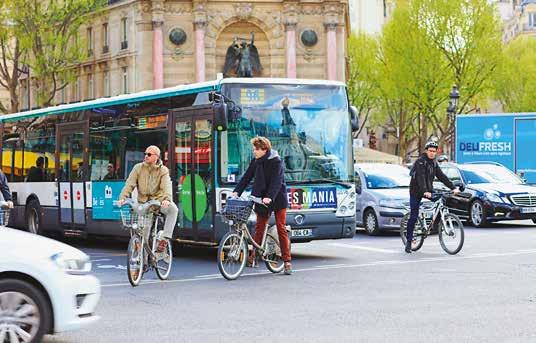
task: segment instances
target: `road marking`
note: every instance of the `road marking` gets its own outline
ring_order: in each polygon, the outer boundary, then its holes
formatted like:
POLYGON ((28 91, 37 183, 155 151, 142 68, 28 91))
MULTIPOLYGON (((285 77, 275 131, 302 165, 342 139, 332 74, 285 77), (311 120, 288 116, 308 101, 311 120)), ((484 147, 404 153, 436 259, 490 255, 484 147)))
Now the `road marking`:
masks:
POLYGON ((320 265, 313 267, 315 268, 330 267, 346 266, 348 264, 334 264, 332 265, 320 265))
POLYGON ((368 247, 350 244, 336 243, 331 243, 328 245, 333 246, 354 249, 363 250, 376 252, 393 254, 396 253, 400 253, 400 251, 390 250, 385 249, 368 247))
POLYGON ((195 277, 198 278, 212 278, 218 276, 218 277, 222 275, 220 274, 208 274, 206 275, 200 275, 195 277))
POLYGON ((112 269, 127 270, 127 268, 126 266, 118 265, 98 265, 97 268, 102 269, 112 269))
MULTIPOLYGON (((347 264, 314 267, 299 269, 294 269, 293 272, 300 272, 315 271, 348 268, 362 268, 374 266, 391 265, 396 265, 435 262, 465 260, 495 257, 517 256, 518 255, 536 254, 536 249, 527 250, 504 253, 477 254, 465 256, 458 255, 454 256, 448 256, 418 259, 414 260, 386 260, 353 265, 347 264)), ((153 281, 142 281, 139 285, 146 285, 158 283, 183 283, 209 280, 222 279, 223 277, 218 274, 212 274, 215 276, 209 276, 201 278, 197 277, 185 279, 170 280, 162 281, 155 280, 153 281)), ((117 283, 113 284, 102 284, 101 287, 106 288, 131 286, 130 283, 117 283)), ((246 277, 273 274, 265 270, 265 272, 259 272, 242 274, 242 277, 246 277)))
POLYGON ((91 262, 100 262, 111 261, 111 259, 94 259, 96 260, 91 260, 91 262))

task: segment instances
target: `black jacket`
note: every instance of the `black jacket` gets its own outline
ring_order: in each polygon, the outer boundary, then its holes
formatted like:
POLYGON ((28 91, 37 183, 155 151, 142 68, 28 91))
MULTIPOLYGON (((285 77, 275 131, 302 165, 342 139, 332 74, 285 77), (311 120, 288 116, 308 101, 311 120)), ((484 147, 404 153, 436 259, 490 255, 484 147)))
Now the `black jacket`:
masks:
MULTIPOLYGON (((286 185, 284 178, 284 167, 281 159, 276 150, 272 150, 267 152, 264 156, 259 159, 253 159, 245 173, 234 190, 240 196, 254 177, 251 195, 257 197, 272 199, 271 209, 276 210, 287 208, 288 204, 286 185)), ((256 205, 256 212, 259 212, 256 205)))
POLYGON ((0 173, 0 190, 2 194, 5 201, 12 201, 12 198, 10 190, 8 184, 7 178, 3 172, 1 170, 0 173))
POLYGON ((436 177, 444 184, 451 189, 455 189, 455 186, 441 170, 436 159, 429 159, 424 152, 415 162, 411 170, 410 195, 414 197, 418 197, 422 198, 425 192, 432 192, 434 178, 436 177))

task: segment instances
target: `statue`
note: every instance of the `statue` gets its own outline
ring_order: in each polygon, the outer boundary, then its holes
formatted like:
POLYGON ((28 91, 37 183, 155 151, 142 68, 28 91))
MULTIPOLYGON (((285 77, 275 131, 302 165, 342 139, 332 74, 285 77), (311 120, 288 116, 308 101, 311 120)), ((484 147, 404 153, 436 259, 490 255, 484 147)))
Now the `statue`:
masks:
POLYGON ((234 37, 232 45, 227 50, 223 73, 227 75, 232 71, 239 77, 252 77, 254 73, 260 73, 262 69, 258 51, 254 44, 254 33, 251 31, 251 41, 248 43, 246 39, 234 37))

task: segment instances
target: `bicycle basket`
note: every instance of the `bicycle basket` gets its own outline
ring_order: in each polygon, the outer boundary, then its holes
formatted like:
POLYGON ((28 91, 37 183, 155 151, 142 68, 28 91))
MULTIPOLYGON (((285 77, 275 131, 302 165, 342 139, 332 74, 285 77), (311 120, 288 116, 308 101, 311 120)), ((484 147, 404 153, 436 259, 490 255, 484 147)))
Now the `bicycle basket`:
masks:
POLYGON ((8 209, 0 209, 0 226, 7 226, 9 221, 10 214, 10 210, 8 209))
POLYGON ((150 214, 146 215, 140 215, 134 211, 129 207, 125 207, 120 209, 120 213, 123 227, 136 230, 143 228, 146 224, 148 219, 150 221, 150 214))
POLYGON ((222 211, 222 215, 228 220, 238 224, 243 223, 247 223, 252 211, 253 205, 252 201, 240 199, 228 199, 222 211))

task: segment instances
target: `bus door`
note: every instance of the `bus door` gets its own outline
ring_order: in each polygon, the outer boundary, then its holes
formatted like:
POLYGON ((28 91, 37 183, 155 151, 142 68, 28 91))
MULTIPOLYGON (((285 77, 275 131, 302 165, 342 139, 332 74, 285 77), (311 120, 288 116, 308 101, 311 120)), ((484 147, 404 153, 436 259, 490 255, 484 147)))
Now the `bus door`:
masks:
POLYGON ((88 174, 87 169, 87 143, 88 121, 57 125, 57 131, 56 159, 55 163, 58 186, 59 209, 60 223, 68 227, 80 230, 86 223, 85 203, 86 205, 85 182, 88 174))
POLYGON ((178 222, 178 235, 181 240, 208 242, 214 242, 213 216, 214 194, 213 135, 213 113, 212 106, 200 106, 181 109, 171 110, 169 114, 170 131, 169 156, 169 164, 174 186, 174 200, 179 209, 178 222))

